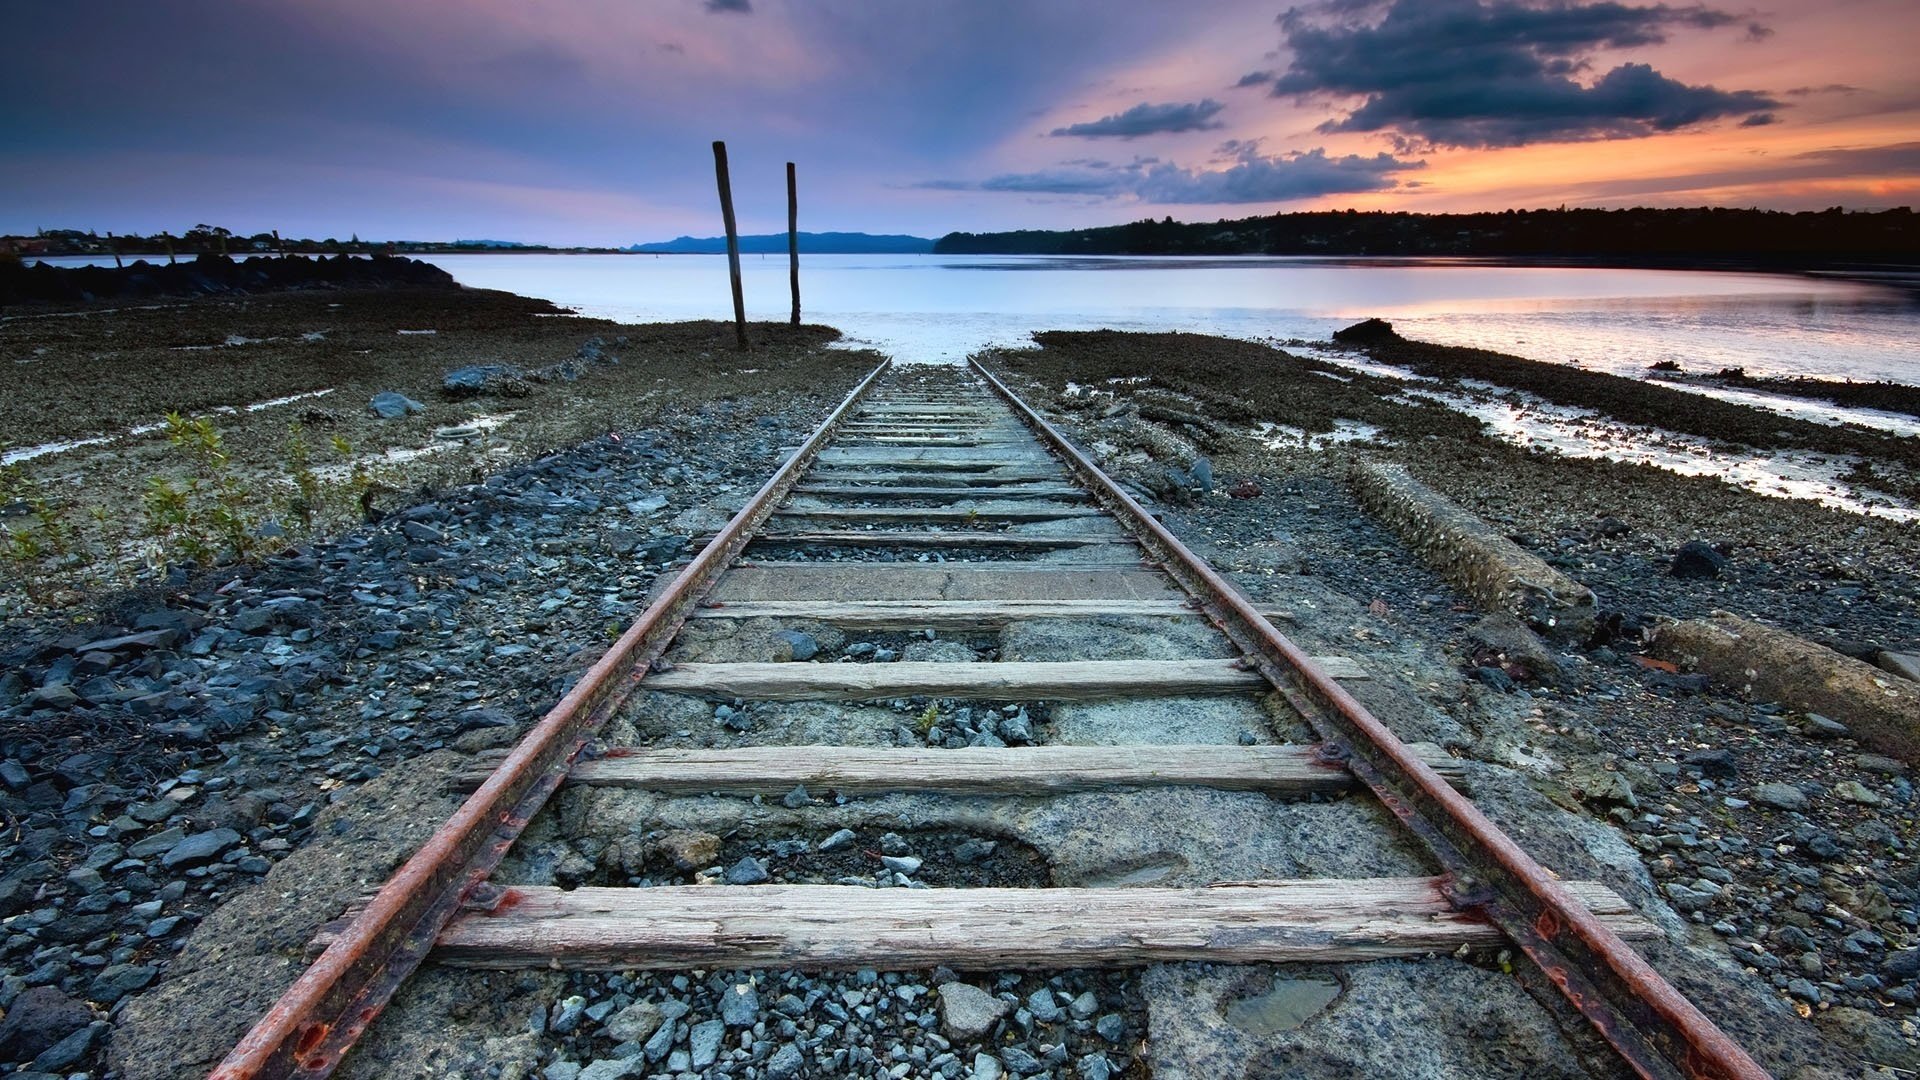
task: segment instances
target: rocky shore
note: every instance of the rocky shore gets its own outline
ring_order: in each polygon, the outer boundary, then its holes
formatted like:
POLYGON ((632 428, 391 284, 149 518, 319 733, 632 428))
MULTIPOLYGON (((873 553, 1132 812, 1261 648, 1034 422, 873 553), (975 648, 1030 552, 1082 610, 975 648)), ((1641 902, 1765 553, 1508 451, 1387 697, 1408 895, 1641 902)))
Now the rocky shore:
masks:
POLYGON ((157 264, 139 260, 123 267, 58 267, 43 263, 26 264, 16 260, 0 262, 0 310, 165 297, 193 297, 233 293, 257 294, 294 289, 357 289, 403 287, 458 288, 450 274, 426 262, 383 255, 367 257, 253 257, 242 260, 205 253, 188 261, 157 264))
MULTIPOLYGON (((1911 765, 1855 741, 1844 716, 1802 713, 1647 655, 1646 630, 1659 619, 1730 610, 1864 658, 1920 651, 1916 527, 1743 491, 1713 479, 1519 449, 1454 411, 1403 394, 1406 382, 1242 342, 1182 335, 1044 334, 1039 349, 993 357, 1115 471, 1167 505, 1168 525, 1250 586, 1256 599, 1298 604, 1301 593, 1339 598, 1286 630, 1312 639, 1324 635, 1363 662, 1400 670, 1428 709, 1457 721, 1455 753, 1511 771, 1553 804, 1604 825, 1630 845, 1664 905, 1689 928, 1677 939, 1732 959, 1749 981, 1814 1020, 1822 1037, 1865 1075, 1898 1076, 1920 1064, 1920 878, 1911 765), (1598 596, 1598 631, 1557 645, 1514 621, 1487 617, 1358 504, 1348 476, 1354 461, 1396 462, 1598 596), (1436 681, 1411 659, 1420 642, 1439 650, 1453 673, 1436 681), (1296 428, 1301 436, 1274 438, 1261 422, 1296 428)), ((1436 376, 1522 386, 1539 394, 1684 428, 1720 413, 1670 389, 1608 386, 1604 376, 1506 357, 1489 368, 1480 353, 1428 345, 1374 343, 1368 350, 1436 376)), ((1495 819, 1563 874, 1576 859, 1524 809, 1497 807, 1495 819)), ((1665 962, 1667 973, 1736 1033, 1749 1020, 1692 967, 1665 962)), ((1760 443, 1824 437, 1753 409, 1721 437, 1751 436, 1760 443)), ((1884 438, 1844 430, 1837 437, 1856 450, 1884 438)), ((1907 438, 1887 452, 1898 460, 1914 453, 1907 438)))
MULTIPOLYGON (((618 352, 596 325, 526 317, 535 302, 455 295, 433 314, 467 323, 522 320, 546 339, 527 353, 604 354, 597 392, 614 399, 569 418, 570 399, 539 383, 518 404, 552 408, 539 436, 575 444, 528 462, 497 454, 479 483, 381 492, 376 524, 282 544, 256 563, 170 569, 154 584, 84 593, 79 607, 16 613, 0 641, 0 806, 9 829, 0 847, 0 1057, 21 1075, 116 1075, 100 1063, 121 1008, 179 964, 179 950, 207 913, 248 892, 278 861, 323 835, 381 850, 326 887, 310 881, 314 902, 345 904, 424 837, 445 810, 408 818, 403 809, 444 795, 434 765, 506 743, 557 699, 606 636, 638 615, 652 581, 713 523, 714 507, 744 496, 878 358, 822 348, 831 331, 763 327, 753 382, 739 380, 736 357, 707 347, 713 326, 640 327, 618 352), (344 815, 328 808, 368 783, 394 788, 344 815)), ((350 392, 364 410, 367 386, 401 386, 433 401, 432 412, 493 404, 508 386, 457 399, 433 392, 451 358, 400 339, 401 362, 383 364, 350 392)), ((278 990, 261 984, 209 999, 190 1046, 233 1041, 249 1000, 278 990)), ((342 336, 393 340, 384 293, 335 296, 372 317, 331 316, 342 336)), ((271 391, 258 383, 231 389, 237 400, 271 391)), ((340 426, 384 423, 342 410, 340 426)), ((217 321, 223 313, 192 309, 183 319, 217 321)), ((316 309, 294 303, 293 325, 316 309)), ((252 377, 280 377, 270 361, 252 377)))

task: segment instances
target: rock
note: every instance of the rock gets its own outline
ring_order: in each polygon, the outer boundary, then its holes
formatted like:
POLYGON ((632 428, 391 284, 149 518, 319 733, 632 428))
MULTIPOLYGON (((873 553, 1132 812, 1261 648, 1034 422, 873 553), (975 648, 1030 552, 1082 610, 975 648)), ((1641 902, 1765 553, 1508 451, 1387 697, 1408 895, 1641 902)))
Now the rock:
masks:
POLYGON ((1044 1069, 1044 1064, 1030 1052, 1018 1045, 1008 1045, 1000 1049, 1000 1056, 1008 1069, 1019 1074, 1037 1073, 1044 1069))
POLYGON ((1682 760, 1683 764, 1699 768, 1704 775, 1715 778, 1732 778, 1738 773, 1733 753, 1729 750, 1722 748, 1716 748, 1691 752, 1685 755, 1682 760))
POLYGON ((694 1026, 690 1033, 691 1069, 704 1069, 713 1064, 717 1059, 725 1037, 726 1023, 720 1020, 710 1020, 694 1026))
POLYGON ((1848 779, 1834 785, 1833 790, 1834 795, 1847 801, 1866 806, 1880 806, 1884 801, 1879 795, 1856 780, 1848 779))
POLYGON ((1204 492, 1211 492, 1214 486, 1213 467, 1209 458, 1202 456, 1196 458, 1186 472, 1190 486, 1204 492))
POLYGON ((724 875, 726 883, 730 885, 752 885, 766 882, 771 879, 764 864, 759 860, 751 856, 744 856, 726 870, 724 875))
POLYGON ((1812 738, 1825 739, 1844 737, 1850 734, 1848 727, 1819 713, 1811 712, 1806 714, 1805 734, 1812 738))
POLYGON ((789 809, 799 809, 810 805, 811 799, 804 785, 798 785, 782 798, 782 805, 789 809))
POLYGON ((721 841, 719 836, 704 831, 675 829, 665 832, 654 838, 652 842, 655 850, 673 862, 681 870, 696 870, 711 866, 719 854, 721 841))
POLYGON ((997 842, 970 838, 955 847, 953 854, 955 860, 963 864, 972 864, 980 862, 993 854, 997 847, 997 842))
POLYGON ((449 371, 443 378, 442 389, 449 398, 462 398, 490 394, 519 397, 527 395, 531 389, 525 381, 521 369, 507 365, 470 365, 449 371))
POLYGON ((922 862, 920 858, 909 855, 903 856, 883 856, 881 862, 887 869, 901 874, 912 875, 920 869, 922 862))
POLYGON ((1477 666, 1496 667, 1514 679, 1527 679, 1546 684, 1555 684, 1563 677, 1563 668, 1558 658, 1532 630, 1514 616, 1502 613, 1483 617, 1467 631, 1469 640, 1475 647, 1473 657, 1477 666))
POLYGON ((1235 499, 1249 499, 1258 497, 1263 494, 1263 488, 1258 482, 1252 479, 1246 479, 1237 484, 1228 491, 1229 496, 1235 499))
POLYGON ((33 1059, 29 1067, 31 1071, 39 1073, 56 1073, 65 1071, 85 1057, 95 1044, 109 1029, 110 1025, 104 1022, 97 1022, 69 1035, 33 1059))
POLYGON ((1054 1023, 1061 1017, 1061 1011, 1051 991, 1043 987, 1029 995, 1026 1001, 1026 1007, 1035 1018, 1044 1023, 1054 1023))
POLYGON ((664 1020, 658 1006, 650 1002, 639 1002, 625 1008, 608 1019, 605 1025, 606 1036, 617 1043, 634 1042, 644 1042, 658 1030, 664 1020))
POLYGON ((761 1005, 755 986, 750 982, 736 982, 731 984, 722 992, 720 1004, 721 1018, 727 1026, 748 1027, 759 1021, 761 1005))
POLYGON ((393 390, 374 395, 370 400, 368 407, 371 413, 381 419, 398 419, 410 415, 425 412, 425 405, 393 390))
POLYGON ((110 1004, 129 994, 145 988, 157 977, 158 969, 151 966, 123 964, 108 966, 91 983, 87 992, 89 999, 105 1004, 110 1004))
POLYGON ((1590 766, 1579 766, 1569 771, 1566 784, 1587 802, 1624 806, 1630 809, 1639 807, 1638 799, 1631 783, 1621 772, 1590 766))
POLYGON ((1907 948, 1889 954, 1881 964, 1881 971, 1892 979, 1903 981, 1910 980, 1920 975, 1920 948, 1907 948))
POLYGON ((660 1061, 670 1052, 678 1034, 678 1020, 673 1017, 667 1017, 661 1026, 644 1044, 642 1050, 647 1061, 660 1061))
POLYGON ((982 1052, 975 1055, 971 1080, 1001 1080, 1004 1075, 1004 1070, 999 1060, 989 1054, 982 1052))
POLYGON ((632 1074, 634 1059, 610 1059, 597 1059, 580 1070, 577 1080, 619 1080, 632 1074))
POLYGON ((1395 342, 1401 340, 1400 336, 1394 331, 1391 323, 1378 318, 1370 318, 1333 332, 1332 338, 1335 342, 1365 347, 1373 345, 1395 342))
POLYGON ((1084 1020, 1092 1018, 1098 1010, 1099 1004, 1098 999, 1091 990, 1082 993, 1075 998, 1069 1006, 1069 1011, 1075 1019, 1084 1020))
POLYGON ((1772 782, 1758 785, 1752 792, 1752 801, 1781 810, 1802 810, 1809 804, 1806 795, 1800 788, 1786 783, 1772 782))
POLYGON ((169 870, 185 870, 212 862, 243 842, 241 835, 232 829, 218 828, 188 836, 168 850, 161 858, 162 867, 169 870))
POLYGON ((775 657, 775 661, 806 661, 812 659, 819 651, 818 643, 812 635, 797 630, 783 629, 774 634, 775 640, 785 647, 778 650, 775 657))
POLYGON ((943 1033, 951 1040, 968 1041, 982 1039, 1010 1009, 1006 1002, 969 983, 955 981, 943 984, 938 989, 938 1014, 943 1033))
POLYGON ((1920 681, 1920 653, 1895 652, 1882 650, 1873 657, 1874 664, 1882 670, 1909 680, 1920 681))
POLYGON ((1088 1054, 1079 1059, 1076 1067, 1078 1075, 1082 1080, 1110 1080, 1112 1069, 1110 1064, 1102 1054, 1088 1054))
POLYGON ((789 1043, 784 1045, 767 1061, 764 1075, 771 1080, 788 1080, 799 1075, 804 1065, 804 1058, 801 1050, 796 1044, 789 1043))
POLYGON ((575 1062, 567 1061, 559 1061, 548 1065, 541 1073, 542 1080, 578 1080, 582 1070, 582 1066, 575 1062))
POLYGON ((817 849, 822 852, 830 852, 843 849, 853 844, 856 839, 856 835, 852 830, 842 828, 820 842, 817 849))
POLYGON ((1685 543, 1677 550, 1672 559, 1669 573, 1672 577, 1687 579, 1717 579, 1730 565, 1730 560, 1705 542, 1694 540, 1685 543))
POLYGON ((94 1015, 85 1004, 70 997, 55 986, 40 986, 25 990, 15 1000, 0 1023, 0 1060, 23 1061, 32 1059, 90 1024, 94 1015))
POLYGON ((1099 1018, 1095 1025, 1096 1032, 1105 1040, 1110 1043, 1117 1044, 1124 1038, 1126 1029, 1124 1018, 1117 1013, 1109 1013, 1099 1018))

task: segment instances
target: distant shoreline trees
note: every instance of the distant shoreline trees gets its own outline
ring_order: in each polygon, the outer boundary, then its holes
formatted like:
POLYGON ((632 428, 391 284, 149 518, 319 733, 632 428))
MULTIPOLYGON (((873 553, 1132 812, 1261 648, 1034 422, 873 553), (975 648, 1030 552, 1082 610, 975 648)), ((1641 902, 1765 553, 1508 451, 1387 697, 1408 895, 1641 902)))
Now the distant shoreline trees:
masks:
POLYGON ((1665 209, 1562 209, 1450 214, 1427 214, 1387 211, 1314 211, 1186 223, 1167 218, 1099 228, 948 234, 935 242, 936 254, 1458 256, 1612 259, 1636 262, 1730 260, 1801 265, 1835 261, 1920 262, 1920 217, 1907 208, 1873 211, 1791 212, 1719 208, 1665 209))

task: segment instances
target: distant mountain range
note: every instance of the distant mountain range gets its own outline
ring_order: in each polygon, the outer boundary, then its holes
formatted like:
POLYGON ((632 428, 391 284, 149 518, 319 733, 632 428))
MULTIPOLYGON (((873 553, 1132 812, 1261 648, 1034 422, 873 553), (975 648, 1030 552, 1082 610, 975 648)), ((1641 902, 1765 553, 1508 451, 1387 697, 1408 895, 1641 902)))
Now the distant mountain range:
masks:
MULTIPOLYGON (((805 254, 867 254, 930 253, 934 247, 933 239, 902 235, 884 235, 855 232, 800 232, 798 236, 800 251, 805 254)), ((725 237, 698 237, 682 236, 670 241, 634 245, 626 250, 641 253, 713 254, 726 252, 725 237)), ((786 253, 788 249, 787 233, 739 236, 740 251, 749 254, 786 253)))

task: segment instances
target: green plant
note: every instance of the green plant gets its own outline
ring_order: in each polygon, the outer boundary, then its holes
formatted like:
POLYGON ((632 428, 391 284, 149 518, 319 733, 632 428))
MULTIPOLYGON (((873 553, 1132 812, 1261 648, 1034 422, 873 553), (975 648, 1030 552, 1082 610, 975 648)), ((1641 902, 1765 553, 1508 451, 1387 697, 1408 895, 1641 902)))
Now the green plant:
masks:
POLYGON ((929 703, 915 721, 915 728, 921 736, 925 737, 938 722, 940 718, 940 712, 936 703, 929 703))
POLYGON ((187 419, 173 411, 164 418, 167 442, 187 458, 188 475, 183 478, 150 476, 143 500, 148 532, 162 559, 182 558, 209 563, 221 557, 243 559, 258 547, 257 523, 250 507, 251 491, 232 467, 220 433, 206 417, 187 419))
POLYGON ((317 520, 324 510, 324 485, 311 463, 311 449, 307 442, 303 426, 296 420, 290 426, 285 451, 285 460, 294 491, 288 502, 289 524, 297 523, 301 532, 309 534, 313 532, 317 520))
POLYGON ((0 510, 6 510, 10 519, 0 524, 0 561, 5 563, 30 599, 40 603, 57 602, 61 582, 83 563, 81 533, 71 520, 68 504, 50 499, 18 463, 0 466, 0 510))

